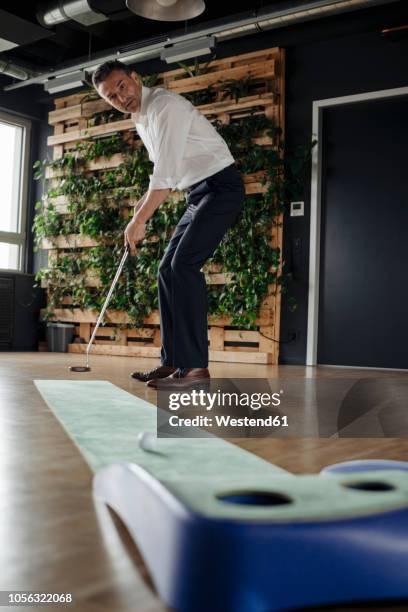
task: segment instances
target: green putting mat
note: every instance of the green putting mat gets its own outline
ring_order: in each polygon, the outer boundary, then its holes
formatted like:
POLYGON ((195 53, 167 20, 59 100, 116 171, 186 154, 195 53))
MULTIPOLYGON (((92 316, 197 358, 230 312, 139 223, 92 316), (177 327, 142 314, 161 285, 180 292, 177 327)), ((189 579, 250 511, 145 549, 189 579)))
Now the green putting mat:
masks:
POLYGON ((138 446, 137 437, 141 431, 156 432, 156 406, 128 393, 108 382, 96 381, 35 380, 35 385, 67 433, 71 437, 94 472, 114 463, 127 462, 140 465, 159 480, 192 510, 208 516, 268 520, 326 520, 374 513, 408 506, 408 472, 396 471, 370 472, 354 474, 307 475, 296 476, 234 445, 214 436, 190 439, 158 439, 158 453, 145 452, 138 446), (222 494, 249 491, 261 492, 288 497, 288 503, 272 505, 247 504, 227 503, 216 497, 222 494), (350 483, 365 483, 366 491, 348 487, 350 483), (388 486, 388 490, 377 490, 377 482, 388 486))
POLYGON ((230 443, 209 434, 209 438, 193 438, 157 439, 159 454, 145 452, 138 445, 137 437, 140 432, 145 431, 156 433, 156 406, 123 390, 108 382, 96 381, 36 380, 34 383, 48 405, 77 446, 94 472, 114 462, 123 461, 136 463, 153 473, 159 480, 175 476, 184 477, 212 477, 222 469, 224 474, 250 476, 258 472, 266 472, 270 475, 287 474, 286 471, 230 443))

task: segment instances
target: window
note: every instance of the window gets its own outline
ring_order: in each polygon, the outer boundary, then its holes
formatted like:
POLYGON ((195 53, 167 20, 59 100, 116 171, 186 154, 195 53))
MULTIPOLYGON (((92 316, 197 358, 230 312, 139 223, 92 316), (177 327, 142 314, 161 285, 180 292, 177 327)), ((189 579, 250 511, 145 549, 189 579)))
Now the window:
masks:
POLYGON ((26 237, 27 197, 30 129, 31 125, 30 121, 0 112, 0 269, 23 271, 26 237))

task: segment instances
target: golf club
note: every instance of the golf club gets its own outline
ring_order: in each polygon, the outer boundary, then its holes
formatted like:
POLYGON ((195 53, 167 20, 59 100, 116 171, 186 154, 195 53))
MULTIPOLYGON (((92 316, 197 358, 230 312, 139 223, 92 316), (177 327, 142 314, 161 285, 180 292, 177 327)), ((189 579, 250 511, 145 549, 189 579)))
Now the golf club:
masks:
POLYGON ((129 253, 128 247, 126 247, 121 260, 107 296, 97 320, 96 324, 87 347, 86 352, 86 366, 70 366, 69 370, 73 372, 87 372, 91 370, 89 363, 89 356, 91 351, 92 345, 99 327, 102 322, 104 315, 114 290, 117 282, 120 276, 128 255, 129 253))

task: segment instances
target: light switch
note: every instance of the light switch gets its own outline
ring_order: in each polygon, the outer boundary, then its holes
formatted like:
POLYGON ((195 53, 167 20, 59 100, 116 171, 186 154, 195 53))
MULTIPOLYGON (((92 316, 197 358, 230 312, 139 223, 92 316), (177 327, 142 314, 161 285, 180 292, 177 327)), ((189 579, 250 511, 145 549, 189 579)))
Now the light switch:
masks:
POLYGON ((304 202, 302 201, 295 201, 290 203, 290 215, 291 217, 298 216, 304 216, 304 202))

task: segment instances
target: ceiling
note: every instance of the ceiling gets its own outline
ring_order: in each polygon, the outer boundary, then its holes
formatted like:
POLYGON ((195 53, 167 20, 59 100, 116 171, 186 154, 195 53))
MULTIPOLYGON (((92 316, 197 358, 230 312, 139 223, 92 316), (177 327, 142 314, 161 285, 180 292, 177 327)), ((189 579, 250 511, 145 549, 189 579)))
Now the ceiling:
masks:
MULTIPOLYGON (((89 54, 98 53, 110 48, 123 47, 128 44, 179 30, 183 31, 199 24, 242 12, 252 13, 262 6, 262 0, 236 0, 231 4, 217 0, 206 0, 206 8, 200 16, 185 22, 171 22, 155 21, 137 16, 128 10, 124 0, 92 0, 90 4, 92 8, 105 14, 109 20, 95 25, 86 27, 72 20, 59 24, 52 28, 43 29, 43 38, 27 43, 7 52, 7 57, 39 67, 47 69, 89 54)), ((28 26, 32 24, 41 27, 35 15, 42 3, 37 1, 28 3, 11 0, 2 0, 1 9, 25 20, 28 26)), ((274 0, 273 4, 279 5, 284 0, 274 0)))
MULTIPOLYGON (((36 16, 37 12, 45 3, 38 0, 28 3, 11 0, 2 0, 0 7, 0 37, 14 33, 19 46, 0 52, 0 59, 7 59, 43 72, 72 63, 79 58, 97 57, 109 49, 122 49, 132 43, 168 34, 173 36, 175 32, 180 33, 196 29, 204 23, 218 21, 225 23, 230 16, 239 14, 252 15, 264 7, 277 7, 288 4, 288 0, 236 0, 231 4, 217 0, 206 0, 206 8, 200 16, 185 22, 172 22, 156 21, 140 17, 129 11, 124 0, 88 0, 91 8, 104 14, 108 19, 101 23, 90 26, 84 26, 72 20, 47 28, 41 26, 36 16)), ((408 5, 405 0, 381 7, 391 13, 397 9, 397 5, 408 5)), ((302 4, 308 0, 296 0, 296 4, 302 4)), ((376 11, 376 7, 367 10, 376 11)))

